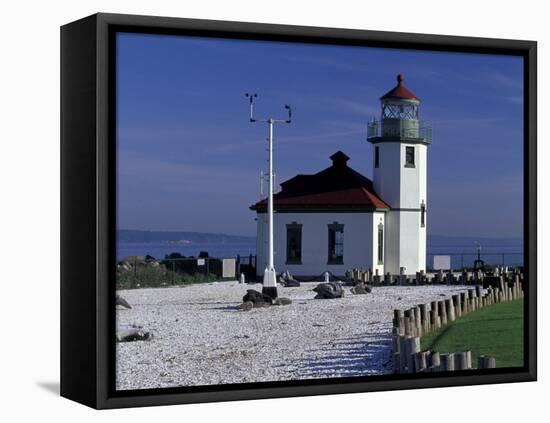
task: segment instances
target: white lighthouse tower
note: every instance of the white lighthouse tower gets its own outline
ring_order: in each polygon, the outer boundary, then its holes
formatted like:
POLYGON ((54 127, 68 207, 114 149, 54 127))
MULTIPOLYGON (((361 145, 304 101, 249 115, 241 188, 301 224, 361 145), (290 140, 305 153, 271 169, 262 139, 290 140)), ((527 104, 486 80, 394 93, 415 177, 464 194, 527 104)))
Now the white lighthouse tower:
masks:
POLYGON ((375 191, 391 207, 386 216, 385 230, 386 234, 384 271, 397 275, 401 271, 408 274, 426 270, 426 232, 428 203, 427 198, 427 148, 431 141, 431 127, 419 121, 419 110, 420 100, 403 85, 404 77, 400 73, 397 77, 397 85, 381 98, 381 120, 369 122, 367 140, 373 144, 374 164, 373 180, 375 191))

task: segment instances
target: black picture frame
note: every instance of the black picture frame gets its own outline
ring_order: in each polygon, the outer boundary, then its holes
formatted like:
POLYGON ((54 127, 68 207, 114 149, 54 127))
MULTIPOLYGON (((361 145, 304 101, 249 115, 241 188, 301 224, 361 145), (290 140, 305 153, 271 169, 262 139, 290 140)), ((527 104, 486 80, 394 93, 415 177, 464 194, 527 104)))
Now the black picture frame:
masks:
POLYGON ((327 28, 111 14, 99 13, 61 27, 61 395, 97 409, 158 405, 392 390, 533 381, 537 378, 536 334, 537 330, 536 309, 537 265, 536 259, 537 221, 536 211, 537 67, 537 43, 532 41, 524 41, 327 28), (115 118, 114 114, 115 52, 114 36, 117 31, 279 41, 344 45, 359 45, 391 48, 512 55, 524 58, 524 242, 525 276, 529 282, 525 288, 525 367, 516 368, 405 375, 394 375, 328 379, 131 391, 114 391, 114 330, 115 208, 115 118))

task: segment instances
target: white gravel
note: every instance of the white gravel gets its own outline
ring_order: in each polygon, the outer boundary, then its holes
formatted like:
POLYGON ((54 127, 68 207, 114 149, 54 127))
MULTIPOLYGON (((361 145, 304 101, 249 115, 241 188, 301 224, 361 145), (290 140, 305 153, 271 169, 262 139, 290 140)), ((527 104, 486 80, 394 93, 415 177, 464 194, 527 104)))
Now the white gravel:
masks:
POLYGON ((261 290, 261 285, 243 285, 236 282, 216 282, 175 288, 141 289, 118 292, 134 307, 129 310, 117 309, 117 322, 118 326, 133 324, 142 326, 154 336, 153 340, 118 343, 116 349, 117 358, 116 385, 118 390, 287 380, 332 377, 357 376, 391 373, 391 323, 394 308, 404 309, 420 303, 447 298, 466 287, 457 286, 375 287, 370 295, 352 295, 347 287, 344 299, 314 300, 315 293, 311 291, 318 283, 303 283, 299 288, 279 288, 279 296, 290 297, 292 305, 261 308, 244 313, 235 309, 248 289, 261 290))

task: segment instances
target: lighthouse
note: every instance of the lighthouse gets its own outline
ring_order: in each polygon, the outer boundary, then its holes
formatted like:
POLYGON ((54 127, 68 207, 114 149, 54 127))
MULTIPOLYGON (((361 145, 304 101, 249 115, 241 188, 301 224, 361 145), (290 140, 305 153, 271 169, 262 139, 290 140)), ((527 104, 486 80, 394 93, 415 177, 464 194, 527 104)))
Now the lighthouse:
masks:
POLYGON ((367 139, 373 146, 373 179, 374 191, 391 207, 386 213, 385 231, 386 239, 384 248, 385 262, 385 272, 411 274, 426 270, 426 235, 428 206, 427 189, 427 155, 428 147, 431 143, 431 126, 419 120, 420 99, 405 87, 403 74, 398 74, 396 86, 380 98, 381 106, 380 120, 369 121, 367 139))

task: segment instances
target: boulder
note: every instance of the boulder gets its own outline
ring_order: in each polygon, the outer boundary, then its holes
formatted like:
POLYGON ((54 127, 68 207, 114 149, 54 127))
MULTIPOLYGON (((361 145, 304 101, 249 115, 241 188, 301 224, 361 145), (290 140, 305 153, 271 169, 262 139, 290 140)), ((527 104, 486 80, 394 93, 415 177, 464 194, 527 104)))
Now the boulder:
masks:
POLYGON ((366 285, 363 283, 358 283, 354 285, 354 286, 351 290, 352 293, 358 295, 363 295, 371 292, 372 290, 371 286, 367 285, 366 285))
POLYGON ((273 305, 288 305, 292 303, 291 299, 284 297, 278 297, 273 301, 273 305))
POLYGON ((300 282, 294 279, 288 270, 284 272, 279 276, 279 283, 280 283, 285 287, 298 287, 300 286, 300 282))
POLYGON ((314 299, 327 299, 342 298, 344 295, 344 291, 342 286, 340 282, 330 282, 326 283, 322 283, 312 290, 317 293, 314 299))
POLYGON ((152 335, 151 332, 146 332, 141 326, 131 325, 119 327, 117 331, 116 338, 117 342, 147 341, 152 339, 152 335))
POLYGON ((249 301, 253 303, 254 307, 261 307, 267 305, 271 305, 272 301, 271 297, 260 292, 250 289, 248 291, 247 289, 247 293, 243 298, 243 303, 249 301))

